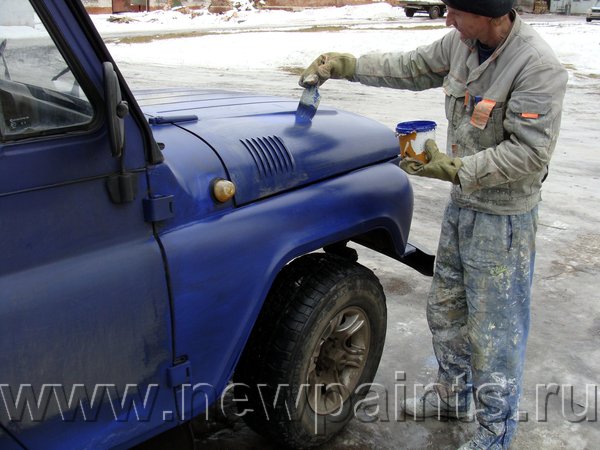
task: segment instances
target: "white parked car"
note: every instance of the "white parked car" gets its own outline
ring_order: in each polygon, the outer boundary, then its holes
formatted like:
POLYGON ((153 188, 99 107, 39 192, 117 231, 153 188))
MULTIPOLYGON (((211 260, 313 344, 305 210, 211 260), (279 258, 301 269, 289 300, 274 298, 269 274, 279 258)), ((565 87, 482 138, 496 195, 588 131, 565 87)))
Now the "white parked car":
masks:
POLYGON ((593 20, 600 20, 600 0, 598 0, 595 4, 595 5, 591 7, 588 11, 586 15, 586 20, 587 22, 591 22, 593 20))

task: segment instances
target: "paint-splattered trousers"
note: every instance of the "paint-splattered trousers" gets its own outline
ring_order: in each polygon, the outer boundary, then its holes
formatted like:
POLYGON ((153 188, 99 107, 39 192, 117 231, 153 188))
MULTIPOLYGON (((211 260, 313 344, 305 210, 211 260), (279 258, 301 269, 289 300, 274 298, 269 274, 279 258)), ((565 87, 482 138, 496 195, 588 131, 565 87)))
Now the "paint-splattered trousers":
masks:
POLYGON ((535 237, 537 226, 537 207, 527 213, 518 215, 493 215, 459 207, 450 202, 445 210, 436 262, 435 273, 428 299, 427 318, 433 337, 433 346, 439 365, 438 390, 441 395, 449 395, 462 400, 474 395, 477 419, 480 425, 479 434, 483 436, 482 448, 508 448, 516 430, 519 399, 530 317, 530 295, 535 253, 535 237))

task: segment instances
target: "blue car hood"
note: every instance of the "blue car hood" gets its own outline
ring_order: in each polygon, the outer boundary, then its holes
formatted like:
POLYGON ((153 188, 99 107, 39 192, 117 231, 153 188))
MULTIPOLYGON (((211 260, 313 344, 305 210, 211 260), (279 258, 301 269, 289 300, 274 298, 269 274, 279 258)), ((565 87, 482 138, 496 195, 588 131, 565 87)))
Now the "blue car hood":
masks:
POLYGON ((264 96, 249 93, 214 90, 169 90, 136 91, 136 98, 148 118, 161 118, 155 126, 177 126, 195 135, 211 147, 223 163, 231 180, 236 186, 236 204, 242 204, 372 164, 392 159, 398 155, 399 149, 394 132, 380 123, 355 114, 335 109, 322 105, 309 125, 296 125, 295 114, 299 99, 264 96))

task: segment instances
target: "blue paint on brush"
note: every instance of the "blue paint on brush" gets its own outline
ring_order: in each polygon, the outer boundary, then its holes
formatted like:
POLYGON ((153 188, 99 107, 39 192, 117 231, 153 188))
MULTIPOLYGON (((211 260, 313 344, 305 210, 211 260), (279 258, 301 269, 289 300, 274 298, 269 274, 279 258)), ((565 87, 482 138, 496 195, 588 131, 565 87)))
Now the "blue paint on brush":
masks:
POLYGON ((320 96, 317 85, 306 88, 305 89, 301 97, 296 113, 296 124, 310 124, 316 113, 320 100, 320 96))

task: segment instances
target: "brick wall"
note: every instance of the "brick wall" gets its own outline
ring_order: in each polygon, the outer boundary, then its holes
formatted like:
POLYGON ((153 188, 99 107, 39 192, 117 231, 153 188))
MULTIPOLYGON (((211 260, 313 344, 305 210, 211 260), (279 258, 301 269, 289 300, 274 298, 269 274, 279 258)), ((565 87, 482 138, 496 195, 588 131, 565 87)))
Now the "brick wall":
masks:
MULTIPOLYGON (((208 7, 209 11, 217 13, 226 11, 232 9, 232 5, 235 0, 82 0, 85 7, 90 14, 99 13, 109 13, 127 10, 145 10, 147 6, 152 10, 168 8, 174 5, 180 5, 195 8, 204 8, 208 7)), ((264 5, 258 6, 267 9, 285 9, 292 10, 296 9, 352 5, 368 4, 377 2, 377 0, 264 0, 264 5)), ((526 11, 533 10, 534 0, 517 0, 516 4, 526 11)), ((399 0, 384 0, 393 5, 397 4, 399 0)))
MULTIPOLYGON (((223 12, 232 9, 232 5, 235 0, 122 0, 82 0, 87 11, 91 14, 119 12, 129 10, 134 11, 147 9, 154 10, 171 7, 173 5, 180 5, 188 7, 204 8, 209 7, 210 12, 223 12)), ((265 4, 259 7, 270 9, 294 9, 322 7, 367 4, 373 3, 373 0, 265 0, 265 4)))
POLYGON ((375 3, 375 1, 369 0, 266 0, 263 8, 282 9, 316 8, 317 7, 328 7, 335 6, 340 7, 348 5, 358 5, 375 3))
MULTIPOLYGON (((172 7, 174 5, 178 5, 190 7, 205 8, 209 6, 211 0, 82 0, 83 5, 90 14, 96 14, 103 13, 107 14, 115 12, 132 11, 158 10, 172 7)), ((231 1, 227 0, 229 3, 231 6, 231 1)), ((230 6, 226 9, 232 9, 230 6)))

